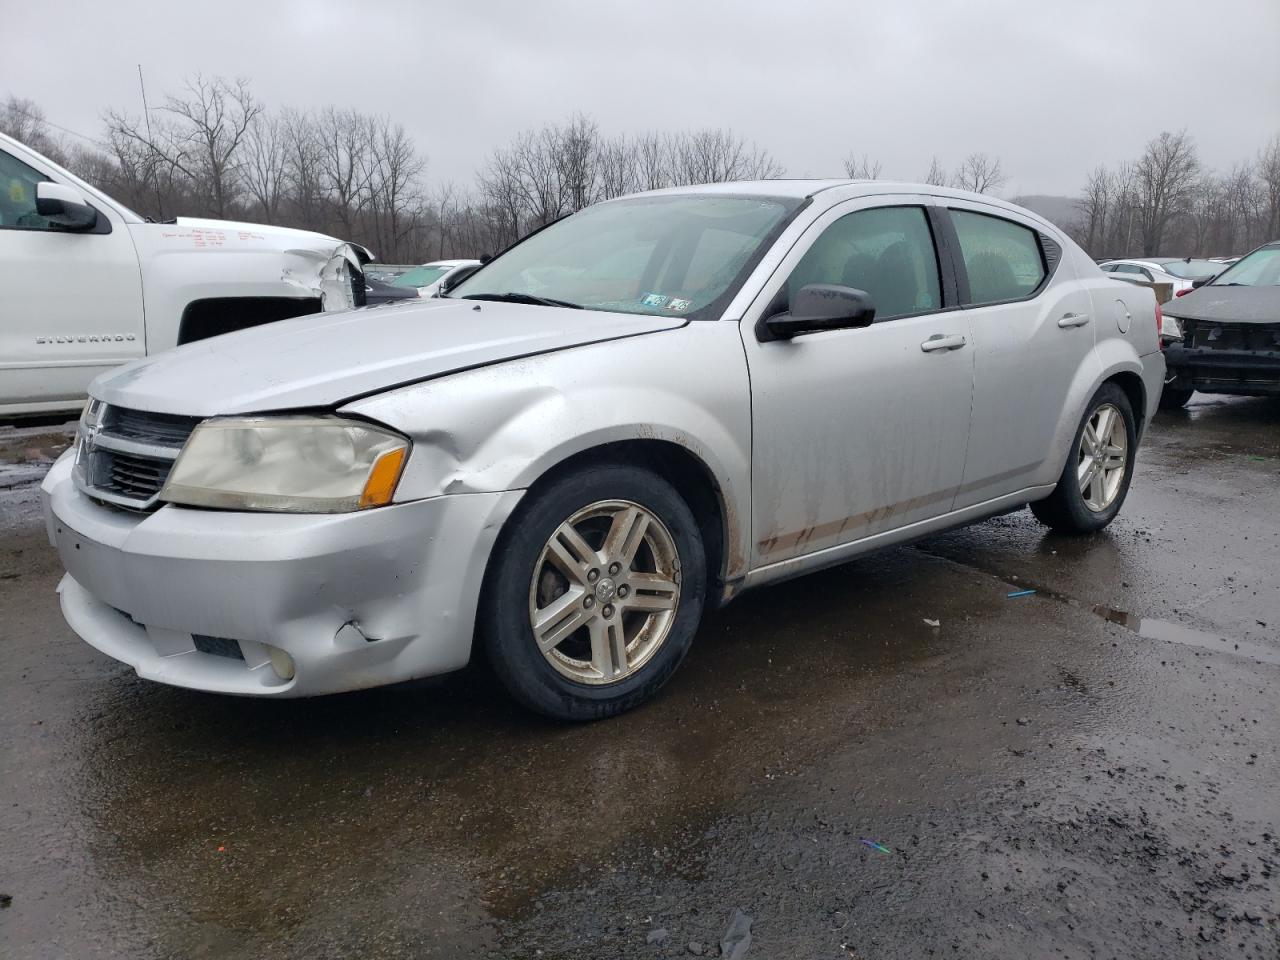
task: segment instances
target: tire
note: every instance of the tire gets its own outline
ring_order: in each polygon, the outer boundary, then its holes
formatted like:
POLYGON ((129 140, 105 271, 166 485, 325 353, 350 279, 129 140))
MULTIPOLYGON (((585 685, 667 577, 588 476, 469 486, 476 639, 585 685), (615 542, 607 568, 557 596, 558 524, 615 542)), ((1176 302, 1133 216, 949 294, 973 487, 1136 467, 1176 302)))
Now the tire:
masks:
POLYGON ((695 516, 669 481, 649 470, 621 464, 603 464, 577 469, 530 493, 509 521, 494 550, 483 591, 478 623, 480 642, 496 676, 514 698, 528 708, 549 717, 569 721, 604 719, 626 711, 653 697, 680 664, 692 643, 704 607, 707 578, 705 553, 695 516), (634 542, 633 560, 625 560, 628 544, 634 542), (546 647, 535 636, 535 616, 546 647))
MULTIPOLYGON (((1129 399, 1122 389, 1114 383, 1104 383, 1092 397, 1074 436, 1067 462, 1053 492, 1047 499, 1030 504, 1036 518, 1057 532, 1078 535, 1093 533, 1107 526, 1118 513, 1126 497, 1131 482, 1137 446, 1136 422, 1129 399), (1125 445, 1122 456, 1114 450, 1115 444, 1103 443, 1103 462, 1117 465, 1122 459, 1123 471, 1112 489, 1110 469, 1098 473, 1096 460, 1088 475, 1091 479, 1088 497, 1082 489, 1079 470, 1090 458, 1081 446, 1087 429, 1098 426, 1094 419, 1108 408, 1113 409, 1123 425, 1125 445)), ((1117 432, 1108 432, 1110 438, 1118 438, 1117 432)))
POLYGON ((1159 402, 1159 410, 1177 410, 1183 408, 1189 401, 1194 393, 1194 388, 1177 388, 1164 385, 1159 402))

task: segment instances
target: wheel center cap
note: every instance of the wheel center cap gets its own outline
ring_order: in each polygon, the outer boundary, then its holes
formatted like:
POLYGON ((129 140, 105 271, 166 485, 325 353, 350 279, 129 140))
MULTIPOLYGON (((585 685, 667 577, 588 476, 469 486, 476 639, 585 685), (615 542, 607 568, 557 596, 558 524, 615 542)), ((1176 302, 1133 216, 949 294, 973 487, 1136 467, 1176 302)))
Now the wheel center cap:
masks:
POLYGON ((594 587, 594 592, 597 600, 603 603, 612 600, 616 593, 616 583, 612 578, 606 577, 599 580, 594 587))

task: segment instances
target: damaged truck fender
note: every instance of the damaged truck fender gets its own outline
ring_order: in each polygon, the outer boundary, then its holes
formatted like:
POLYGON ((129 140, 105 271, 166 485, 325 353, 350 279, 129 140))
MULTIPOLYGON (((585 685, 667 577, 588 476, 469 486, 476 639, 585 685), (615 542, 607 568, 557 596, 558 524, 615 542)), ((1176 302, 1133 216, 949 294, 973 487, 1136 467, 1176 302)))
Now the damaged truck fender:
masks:
POLYGON ((163 223, 146 219, 56 163, 0 133, 0 159, 8 158, 0 212, 0 229, 0 259, 10 270, 0 291, 0 358, 0 418, 75 412, 83 405, 89 383, 101 374, 184 343, 307 314, 348 309, 363 304, 363 265, 372 258, 366 249, 316 232, 257 224, 181 217, 163 223))

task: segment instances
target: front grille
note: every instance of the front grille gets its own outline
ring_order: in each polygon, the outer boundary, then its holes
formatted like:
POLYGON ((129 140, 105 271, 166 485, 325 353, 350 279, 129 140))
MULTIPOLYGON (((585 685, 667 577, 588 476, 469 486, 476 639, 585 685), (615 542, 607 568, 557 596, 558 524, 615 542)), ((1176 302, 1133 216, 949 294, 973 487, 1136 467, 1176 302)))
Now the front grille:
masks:
POLYGON ((138 411, 117 407, 106 407, 104 415, 104 431, 116 436, 152 444, 181 447, 200 420, 195 418, 138 411))
POLYGON ((78 435, 77 480, 87 495, 112 506, 141 511, 153 509, 175 461, 190 434, 199 422, 199 418, 154 413, 104 405, 98 407, 98 427, 87 432, 82 425, 78 435))
POLYGON ((237 640, 196 634, 192 634, 192 638, 196 650, 203 653, 243 661, 244 656, 237 640))
POLYGON ((1267 353, 1280 352, 1280 324, 1222 323, 1211 321, 1189 319, 1183 322, 1184 345, 1191 348, 1267 353))
POLYGON ((171 466, 171 461, 163 461, 101 449, 95 456, 101 461, 98 465, 98 486, 113 493, 139 500, 147 500, 159 494, 171 466))

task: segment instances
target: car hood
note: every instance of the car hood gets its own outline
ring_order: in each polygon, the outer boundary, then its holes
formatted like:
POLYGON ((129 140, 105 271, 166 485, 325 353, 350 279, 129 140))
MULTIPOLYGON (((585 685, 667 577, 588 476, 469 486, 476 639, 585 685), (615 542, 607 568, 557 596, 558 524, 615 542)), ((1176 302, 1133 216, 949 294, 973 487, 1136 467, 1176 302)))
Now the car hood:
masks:
POLYGON ((1280 323, 1280 286, 1244 286, 1206 285, 1162 306, 1162 311, 1171 317, 1227 322, 1256 323, 1280 323))
POLYGON ((132 363, 99 377, 90 387, 91 395, 108 403, 143 410, 200 417, 334 406, 344 401, 457 371, 575 346, 678 328, 688 322, 682 318, 623 314, 532 305, 440 299, 418 299, 340 313, 309 315, 196 342, 132 363))
POLYGON ((270 237, 289 241, 293 244, 319 242, 328 247, 338 242, 336 238, 318 232, 293 228, 224 220, 186 217, 177 217, 172 224, 159 224, 155 226, 184 228, 195 231, 219 231, 234 235, 238 238, 247 236, 270 237))

